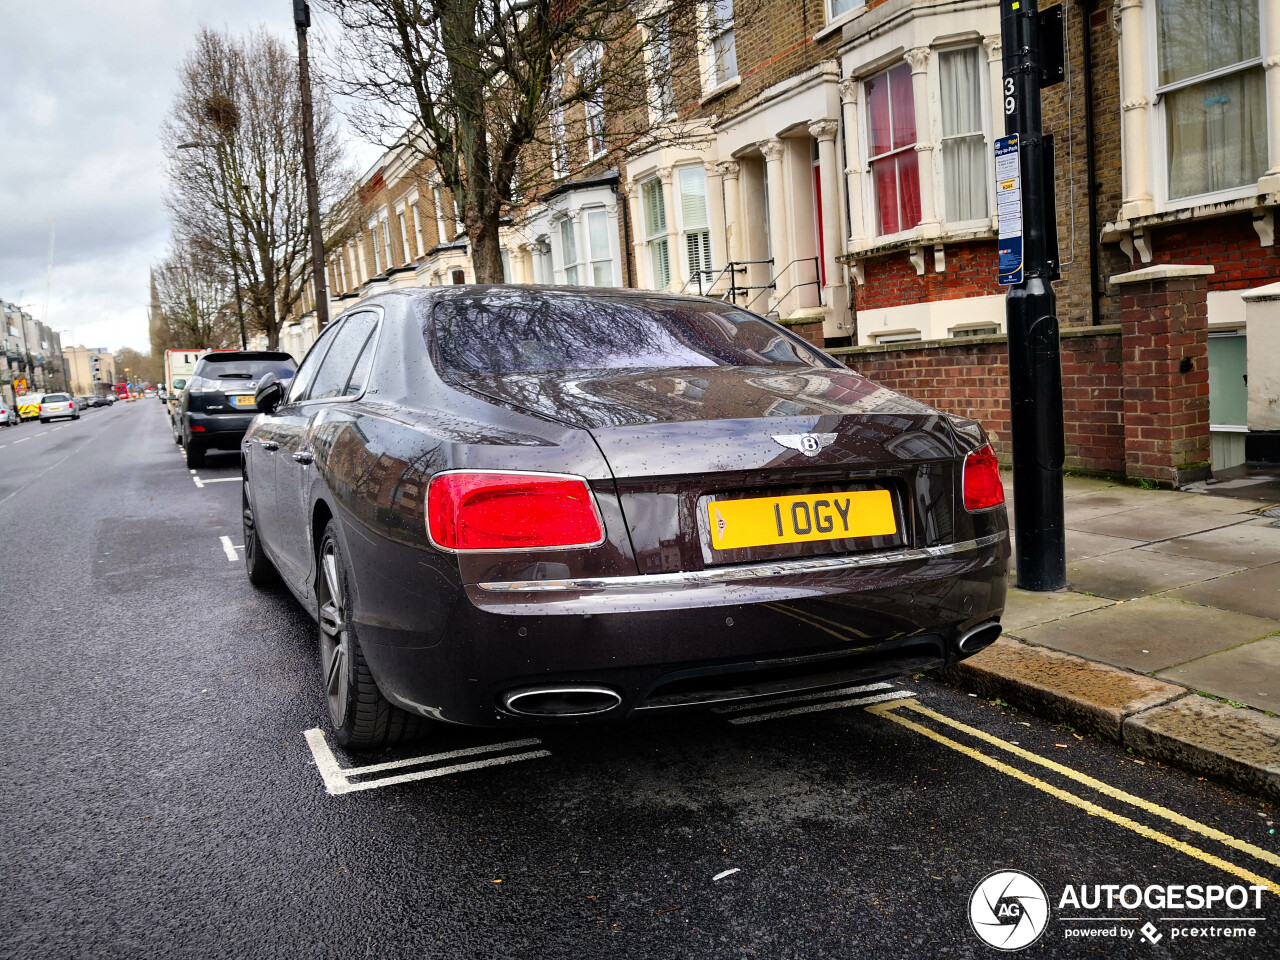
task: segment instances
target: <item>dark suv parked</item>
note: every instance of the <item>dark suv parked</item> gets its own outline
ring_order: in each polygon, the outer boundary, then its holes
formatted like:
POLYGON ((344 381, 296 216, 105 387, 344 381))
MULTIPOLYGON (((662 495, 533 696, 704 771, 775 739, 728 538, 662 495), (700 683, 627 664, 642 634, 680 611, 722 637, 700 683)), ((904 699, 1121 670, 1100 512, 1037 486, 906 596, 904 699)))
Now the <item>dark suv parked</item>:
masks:
POLYGON ((260 379, 269 372, 282 380, 291 379, 297 366, 288 353, 259 351, 220 351, 204 355, 186 384, 178 404, 177 417, 187 464, 193 468, 203 465, 206 450, 238 450, 242 438, 256 413, 255 394, 260 379))

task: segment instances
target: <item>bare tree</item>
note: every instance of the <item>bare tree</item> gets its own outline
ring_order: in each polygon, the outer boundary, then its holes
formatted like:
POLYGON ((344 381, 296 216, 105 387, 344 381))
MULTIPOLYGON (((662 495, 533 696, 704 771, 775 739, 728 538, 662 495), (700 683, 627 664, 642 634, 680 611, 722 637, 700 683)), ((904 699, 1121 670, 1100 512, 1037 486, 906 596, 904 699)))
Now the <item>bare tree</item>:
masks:
MULTIPOLYGON (((177 239, 190 248, 208 252, 240 286, 229 290, 242 305, 250 327, 266 334, 270 348, 278 347, 280 328, 303 292, 296 281, 309 259, 309 238, 302 151, 301 102, 296 59, 285 44, 261 28, 241 38, 202 28, 180 70, 180 90, 161 135, 168 159, 169 189, 166 198, 177 239)), ((322 210, 341 198, 353 178, 344 163, 331 103, 322 95, 315 96, 316 163, 322 210)), ((346 241, 346 235, 339 231, 328 238, 329 250, 346 241)))
POLYGON ((237 322, 232 310, 233 291, 231 277, 217 245, 187 240, 175 242, 169 255, 154 269, 154 276, 167 327, 164 332, 165 348, 187 347, 212 349, 239 346, 237 322))
MULTIPOLYGON (((713 43, 717 12, 728 5, 691 0, 644 4, 625 0, 320 0, 337 18, 344 31, 340 48, 332 52, 332 85, 354 102, 349 117, 362 135, 385 146, 406 145, 426 159, 456 198, 469 240, 477 281, 501 282, 499 226, 504 213, 586 160, 650 148, 660 143, 693 142, 707 133, 699 118, 689 119, 675 108, 705 72, 717 70, 713 43)), ((740 22, 761 0, 739 0, 734 15, 740 22)))

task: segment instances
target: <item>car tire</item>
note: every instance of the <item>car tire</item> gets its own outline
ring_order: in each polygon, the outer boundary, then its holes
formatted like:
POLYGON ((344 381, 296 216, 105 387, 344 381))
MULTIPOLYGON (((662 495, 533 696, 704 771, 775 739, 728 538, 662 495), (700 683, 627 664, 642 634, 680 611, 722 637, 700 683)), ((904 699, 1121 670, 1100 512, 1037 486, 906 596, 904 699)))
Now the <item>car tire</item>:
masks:
POLYGON ((379 690, 362 652, 351 610, 350 572, 339 542, 337 524, 331 518, 321 538, 317 556, 317 630, 320 650, 321 676, 335 738, 340 745, 353 749, 377 748, 416 738, 422 733, 426 721, 392 705, 379 690))
POLYGON ((187 467, 193 469, 203 466, 205 462, 205 455, 206 451, 203 445, 197 443, 194 439, 190 439, 184 445, 185 462, 187 467))
POLYGON ((279 575, 275 567, 262 548, 248 492, 248 479, 246 474, 242 481, 242 523, 245 565, 248 578, 251 584, 260 587, 271 585, 278 581, 279 575))

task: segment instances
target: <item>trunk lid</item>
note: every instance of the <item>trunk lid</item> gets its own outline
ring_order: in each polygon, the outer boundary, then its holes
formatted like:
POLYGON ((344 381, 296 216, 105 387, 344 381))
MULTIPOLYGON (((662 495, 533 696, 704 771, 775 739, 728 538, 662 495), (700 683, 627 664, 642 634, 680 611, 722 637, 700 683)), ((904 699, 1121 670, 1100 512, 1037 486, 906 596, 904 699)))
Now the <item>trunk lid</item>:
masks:
POLYGON ((661 370, 475 375, 467 386, 498 402, 589 431, 610 465, 641 574, 703 569, 708 566, 946 543, 952 540, 957 443, 942 413, 874 383, 849 370, 791 365, 782 368, 700 367, 661 370), (741 508, 714 509, 716 502, 754 499, 747 516, 766 521, 774 507, 779 532, 792 536, 807 523, 828 523, 838 510, 892 509, 893 530, 863 535, 715 548, 727 522, 740 524, 741 508))

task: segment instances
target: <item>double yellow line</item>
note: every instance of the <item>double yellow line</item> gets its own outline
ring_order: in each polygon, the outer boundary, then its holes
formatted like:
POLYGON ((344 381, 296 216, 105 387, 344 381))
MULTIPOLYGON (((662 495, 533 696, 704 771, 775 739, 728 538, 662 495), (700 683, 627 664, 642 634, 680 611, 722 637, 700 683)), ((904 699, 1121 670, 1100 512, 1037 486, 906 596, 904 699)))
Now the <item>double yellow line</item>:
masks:
POLYGON ((1249 882, 1264 886, 1276 896, 1280 896, 1280 884, 1201 849, 1114 812, 953 739, 898 712, 905 709, 966 734, 1030 763, 1038 765, 1109 797, 1131 805, 1192 832, 1223 844, 1275 867, 1280 867, 1280 856, 1138 796, 1125 792, 1074 769, 1040 756, 1009 742, 927 708, 913 698, 876 704, 866 708, 868 712, 892 721, 1078 808, 1095 815, 1249 882))

